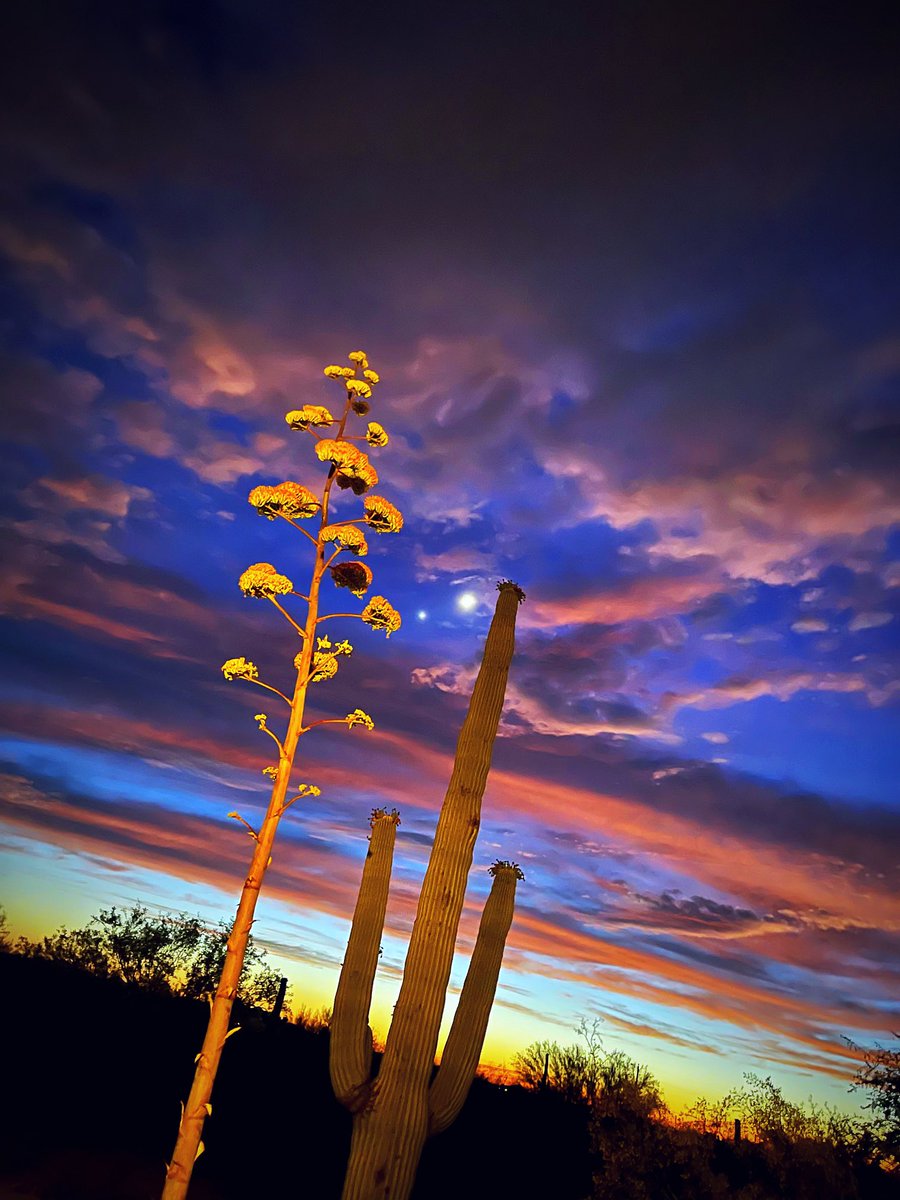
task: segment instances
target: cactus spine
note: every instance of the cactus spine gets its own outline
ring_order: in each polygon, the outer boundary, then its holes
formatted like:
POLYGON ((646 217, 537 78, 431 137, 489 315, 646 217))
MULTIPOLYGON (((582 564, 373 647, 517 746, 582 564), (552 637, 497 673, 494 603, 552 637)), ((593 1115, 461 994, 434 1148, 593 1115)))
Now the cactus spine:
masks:
MULTIPOLYGON (((365 1026, 372 984, 371 974, 363 981, 360 969, 363 956, 374 972, 379 934, 368 921, 353 956, 348 952, 338 986, 331 1035, 332 1080, 336 1096, 354 1112, 353 1136, 342 1200, 404 1200, 409 1195, 426 1137, 447 1127, 459 1112, 477 1066, 513 907, 516 883, 521 874, 513 863, 495 863, 493 887, 485 909, 458 1010, 437 1077, 445 1083, 429 1087, 466 884, 480 822, 480 811, 513 653, 516 614, 524 595, 515 583, 502 581, 479 672, 458 741, 454 766, 438 822, 432 851, 422 886, 401 985, 379 1074, 372 1081, 365 1062, 371 1042, 365 1026), (367 1054, 358 1052, 365 1038, 367 1054)), ((353 925, 361 914, 363 887, 373 886, 368 859, 353 925)))

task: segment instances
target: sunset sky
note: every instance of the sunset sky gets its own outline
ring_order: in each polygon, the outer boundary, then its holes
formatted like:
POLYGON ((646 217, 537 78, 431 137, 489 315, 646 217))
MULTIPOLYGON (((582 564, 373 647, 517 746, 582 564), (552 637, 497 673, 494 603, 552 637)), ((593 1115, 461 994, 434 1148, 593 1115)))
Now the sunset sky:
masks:
MULTIPOLYGON (((369 540, 375 585, 404 615, 390 641, 352 620, 333 626, 356 650, 311 699, 321 716, 365 708, 376 730, 319 729, 302 740, 302 776, 323 790, 284 820, 255 932, 292 981, 295 1003, 331 1004, 374 805, 398 806, 402 820, 373 1024, 385 1033, 430 840, 500 577, 516 579, 526 594, 453 977, 460 984, 494 858, 515 859, 525 871, 484 1057, 498 1063, 539 1037, 573 1042, 579 1017, 601 1018, 604 1043, 650 1065, 674 1105, 739 1084, 744 1070, 771 1075, 791 1095, 848 1104, 853 1061, 841 1037, 885 1042, 900 1021, 900 682, 900 408, 900 99, 896 47, 862 4, 840 16, 794 3, 535 5, 373 5, 149 1, 130 4, 17 4, 3 16, 0 319, 2 342, 2 701, 0 898, 14 932, 37 936, 114 904, 231 917, 250 845, 228 811, 259 819, 270 749, 252 714, 278 710, 219 670, 224 659, 245 654, 270 682, 289 688, 298 639, 270 605, 242 597, 235 581, 249 563, 270 561, 304 588, 309 543, 283 523, 262 521, 245 502, 250 487, 292 479, 321 488, 312 439, 285 426, 286 410, 341 398, 321 369, 362 347, 381 376, 373 413, 392 440, 373 456, 383 494, 406 514, 402 535, 369 540)), ((349 607, 328 585, 331 611, 349 607)))

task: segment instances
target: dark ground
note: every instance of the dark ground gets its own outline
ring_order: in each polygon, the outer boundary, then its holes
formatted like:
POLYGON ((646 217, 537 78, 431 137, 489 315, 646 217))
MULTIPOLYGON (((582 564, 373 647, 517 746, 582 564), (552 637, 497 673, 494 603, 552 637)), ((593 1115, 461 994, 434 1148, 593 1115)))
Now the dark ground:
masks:
MULTIPOLYGON (((187 1093, 209 1010, 205 1004, 156 995, 44 961, 0 953, 0 987, 8 1116, 0 1124, 0 1200, 157 1200, 177 1127, 180 1101, 187 1093)), ((338 1200, 349 1143, 350 1118, 331 1096, 327 1067, 327 1037, 284 1022, 270 1023, 244 1016, 241 1031, 228 1041, 213 1096, 213 1113, 204 1132, 206 1151, 195 1168, 191 1200, 243 1200, 270 1195, 318 1200, 338 1200)), ((552 1096, 502 1088, 477 1080, 456 1124, 426 1146, 413 1200, 495 1200, 498 1189, 521 1200, 580 1200, 590 1193, 590 1166, 584 1117, 552 1096)))

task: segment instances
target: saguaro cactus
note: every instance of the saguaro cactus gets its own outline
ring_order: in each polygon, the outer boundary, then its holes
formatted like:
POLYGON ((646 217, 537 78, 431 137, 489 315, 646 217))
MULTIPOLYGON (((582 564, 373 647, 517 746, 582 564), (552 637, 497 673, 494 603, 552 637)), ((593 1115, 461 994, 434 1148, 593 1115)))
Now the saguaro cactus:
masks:
POLYGON ((379 1074, 371 1079, 371 1035, 366 1024, 386 900, 390 860, 396 821, 375 820, 347 954, 338 985, 331 1028, 331 1076, 335 1094, 355 1115, 343 1200, 406 1200, 426 1138, 450 1125, 460 1110, 477 1067, 513 909, 516 884, 522 873, 514 863, 498 862, 491 869, 494 878, 456 1014, 434 1084, 430 1083, 459 921, 480 820, 480 811, 513 653, 516 614, 524 595, 516 583, 502 581, 480 668, 456 748, 456 756, 419 899, 400 989, 379 1074))
POLYGON ((378 483, 378 476, 366 453, 352 443, 364 442, 370 449, 386 446, 389 436, 378 422, 368 421, 365 433, 353 436, 346 429, 355 416, 366 416, 378 377, 361 350, 349 355, 350 366, 328 365, 324 376, 343 385, 342 410, 337 418, 323 406, 306 405, 285 415, 290 428, 313 437, 317 460, 329 468, 318 494, 293 480, 252 489, 247 500, 260 514, 270 520, 281 519, 298 530, 312 547, 313 561, 306 593, 295 590, 293 582, 268 563, 255 563, 240 575, 239 586, 245 596, 271 601, 302 641, 294 660, 295 679, 286 692, 260 679, 256 665, 242 657, 230 659, 221 668, 226 680, 238 679, 262 688, 288 706, 286 726, 280 738, 268 725, 268 715, 260 712, 255 718, 259 728, 277 745, 277 762, 262 769, 273 783, 269 803, 258 831, 235 811, 228 815, 244 825, 255 846, 228 942, 222 974, 211 1004, 210 1016, 188 1099, 183 1108, 173 1154, 167 1170, 162 1200, 182 1200, 187 1194, 194 1162, 203 1150, 201 1135, 206 1117, 212 1112, 211 1095, 225 1041, 234 1031, 228 1027, 260 890, 269 865, 279 821, 293 803, 320 791, 313 785, 291 781, 299 739, 316 726, 333 724, 372 729, 372 719, 359 708, 343 717, 303 722, 309 685, 331 679, 338 671, 339 659, 353 652, 349 641, 332 643, 319 627, 330 618, 356 617, 388 636, 400 626, 401 617, 383 596, 373 596, 360 613, 320 613, 320 587, 327 572, 336 586, 362 598, 372 582, 372 570, 358 559, 367 555, 366 529, 378 534, 400 532, 403 516, 388 499, 365 494, 362 515, 338 520, 333 513, 336 488, 361 496, 378 483), (295 620, 286 607, 297 599, 306 604, 305 617, 295 620), (312 534, 298 522, 317 519, 318 529, 312 534), (349 561, 338 557, 348 552, 355 557, 349 561))

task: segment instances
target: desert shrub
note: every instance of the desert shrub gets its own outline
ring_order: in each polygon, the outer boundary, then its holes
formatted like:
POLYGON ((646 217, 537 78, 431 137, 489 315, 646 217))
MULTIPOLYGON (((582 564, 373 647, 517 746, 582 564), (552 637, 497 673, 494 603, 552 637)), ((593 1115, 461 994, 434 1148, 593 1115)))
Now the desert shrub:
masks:
POLYGON ((301 1005, 294 1010, 292 1019, 294 1023, 313 1033, 324 1034, 329 1030, 332 1014, 331 1008, 326 1006, 315 1008, 305 1005, 301 1005))

